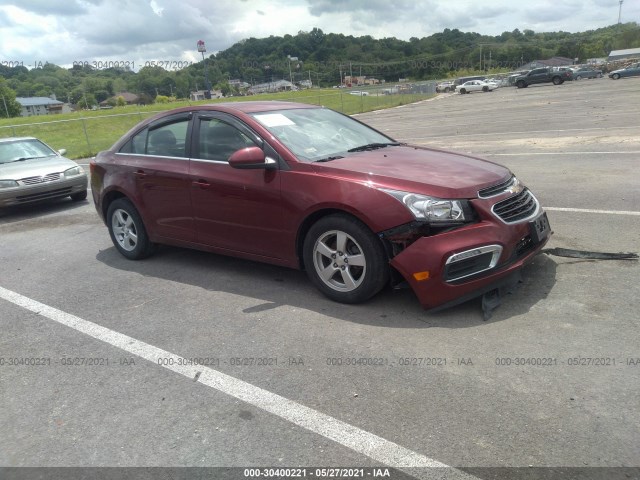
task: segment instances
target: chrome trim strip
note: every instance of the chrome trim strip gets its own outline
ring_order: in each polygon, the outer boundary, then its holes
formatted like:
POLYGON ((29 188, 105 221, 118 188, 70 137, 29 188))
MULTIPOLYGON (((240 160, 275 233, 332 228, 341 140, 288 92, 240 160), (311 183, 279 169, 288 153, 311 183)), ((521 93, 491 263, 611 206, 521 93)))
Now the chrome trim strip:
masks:
POLYGON ((128 156, 140 157, 149 158, 153 157, 154 158, 167 158, 169 159, 184 160, 186 161, 191 160, 187 157, 180 157, 168 156, 156 155, 144 154, 130 153, 126 153, 116 152, 115 155, 128 156))
POLYGON ((489 266, 481 270, 477 270, 472 273, 457 277, 448 279, 445 281, 450 282, 457 281, 492 269, 496 266, 503 250, 502 245, 492 244, 456 253, 450 256, 444 264, 448 265, 459 262, 491 252, 493 252, 492 258, 489 266))
MULTIPOLYGON (((501 183, 488 187, 484 188, 478 191, 478 197, 482 199, 487 199, 495 197, 500 195, 510 190, 510 188, 517 182, 519 185, 520 183, 515 175, 512 175, 510 179, 506 182, 501 183), (499 186, 503 184, 503 188, 491 195, 483 195, 481 192, 484 190, 490 190, 499 186)), ((524 190, 524 185, 523 188, 524 190)), ((517 193, 519 192, 514 192, 517 193)))
POLYGON ((199 162, 211 163, 220 164, 229 165, 228 161, 211 160, 207 159, 193 158, 189 159, 192 161, 199 162))

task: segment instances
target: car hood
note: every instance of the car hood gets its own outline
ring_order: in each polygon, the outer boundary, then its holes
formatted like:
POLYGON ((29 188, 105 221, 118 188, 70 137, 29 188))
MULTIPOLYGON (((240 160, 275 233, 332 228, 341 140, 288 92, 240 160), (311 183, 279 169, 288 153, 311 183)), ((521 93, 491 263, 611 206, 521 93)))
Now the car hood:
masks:
POLYGON ((404 145, 350 154, 344 158, 334 160, 330 162, 313 164, 315 171, 319 174, 343 178, 364 183, 370 183, 378 187, 424 194, 442 198, 475 198, 479 189, 494 185, 506 180, 511 176, 511 172, 503 166, 474 157, 435 149, 404 145))
POLYGON ((53 156, 43 158, 27 160, 19 162, 0 164, 0 179, 11 179, 15 180, 35 176, 42 176, 53 173, 59 172, 63 172, 67 169, 78 165, 76 163, 64 157, 53 156))

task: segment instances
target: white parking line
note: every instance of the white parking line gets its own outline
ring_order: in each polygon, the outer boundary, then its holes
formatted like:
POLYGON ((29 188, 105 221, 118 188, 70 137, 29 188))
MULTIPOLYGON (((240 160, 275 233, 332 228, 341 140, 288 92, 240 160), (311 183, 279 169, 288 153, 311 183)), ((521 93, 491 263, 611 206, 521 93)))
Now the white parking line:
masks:
POLYGON ((546 207, 545 205, 544 209, 550 211, 574 212, 581 213, 611 214, 618 215, 623 215, 640 216, 640 212, 636 211, 627 211, 607 210, 585 209, 572 208, 554 207, 546 207))
POLYGON ((530 152, 508 153, 485 153, 482 155, 489 156, 523 156, 546 155, 555 155, 553 156, 562 155, 609 155, 613 154, 617 155, 634 154, 640 154, 640 151, 627 151, 623 152, 617 151, 603 151, 599 152, 591 151, 587 152, 576 151, 572 152, 530 152))
POLYGON ((313 409, 208 367, 187 365, 187 361, 178 355, 44 304, 0 286, 0 298, 87 335, 149 361, 157 366, 162 358, 162 367, 173 371, 277 416, 353 450, 387 466, 404 470, 411 475, 420 478, 434 478, 428 470, 407 470, 417 468, 447 468, 446 478, 477 480, 475 477, 442 463, 313 409))

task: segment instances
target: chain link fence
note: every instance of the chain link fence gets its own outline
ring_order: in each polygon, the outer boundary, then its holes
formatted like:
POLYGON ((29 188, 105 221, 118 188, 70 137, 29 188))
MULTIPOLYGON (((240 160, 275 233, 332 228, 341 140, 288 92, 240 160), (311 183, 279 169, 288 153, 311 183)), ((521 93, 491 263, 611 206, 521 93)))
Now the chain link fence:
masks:
MULTIPOLYGON (((103 113, 93 112, 77 118, 56 120, 54 116, 34 116, 31 123, 15 123, 7 124, 12 118, 0 124, 0 138, 13 137, 37 137, 57 150, 66 149, 68 158, 84 158, 93 156, 100 151, 107 149, 124 134, 142 120, 162 111, 157 105, 145 107, 132 106, 121 107, 122 113, 103 113)), ((354 114, 412 103, 428 98, 435 93, 435 82, 413 83, 354 87, 350 89, 335 89, 335 92, 306 90, 269 95, 268 99, 308 103, 325 106, 346 114, 354 114)), ((178 102, 167 105, 168 108, 211 103, 209 102, 178 102)), ((264 96, 230 97, 224 101, 238 101, 258 99, 264 99, 264 96)))

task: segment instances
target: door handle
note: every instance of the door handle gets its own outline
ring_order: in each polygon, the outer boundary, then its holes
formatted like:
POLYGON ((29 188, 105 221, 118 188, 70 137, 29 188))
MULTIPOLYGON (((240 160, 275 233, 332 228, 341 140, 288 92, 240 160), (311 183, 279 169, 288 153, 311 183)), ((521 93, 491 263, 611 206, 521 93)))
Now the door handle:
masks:
POLYGON ((138 178, 144 178, 148 175, 142 170, 138 170, 134 172, 134 175, 138 178))
POLYGON ((203 189, 207 189, 207 188, 211 187, 211 184, 204 180, 201 179, 197 181, 193 181, 192 184, 195 186, 197 186, 203 189))

